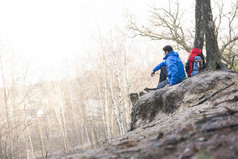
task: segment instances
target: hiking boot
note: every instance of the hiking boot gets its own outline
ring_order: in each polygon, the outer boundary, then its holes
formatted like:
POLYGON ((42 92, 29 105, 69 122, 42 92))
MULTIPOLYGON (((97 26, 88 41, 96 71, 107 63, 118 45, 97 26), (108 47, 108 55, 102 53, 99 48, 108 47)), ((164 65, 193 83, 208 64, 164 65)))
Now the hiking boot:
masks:
POLYGON ((147 88, 147 86, 144 90, 147 92, 151 91, 152 90, 156 90, 158 88, 147 88))

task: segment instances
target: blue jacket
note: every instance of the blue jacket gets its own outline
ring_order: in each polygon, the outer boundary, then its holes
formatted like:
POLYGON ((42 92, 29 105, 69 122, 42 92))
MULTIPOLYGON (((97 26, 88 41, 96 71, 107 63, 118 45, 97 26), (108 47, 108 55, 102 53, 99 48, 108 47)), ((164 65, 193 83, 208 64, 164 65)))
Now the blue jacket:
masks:
POLYGON ((167 53, 165 57, 163 59, 165 60, 162 62, 153 69, 154 73, 155 72, 161 68, 162 66, 166 66, 168 72, 167 74, 168 80, 172 86, 173 85, 180 83, 186 77, 185 74, 184 67, 182 62, 180 58, 179 59, 179 54, 176 52, 172 51, 168 53, 167 53))

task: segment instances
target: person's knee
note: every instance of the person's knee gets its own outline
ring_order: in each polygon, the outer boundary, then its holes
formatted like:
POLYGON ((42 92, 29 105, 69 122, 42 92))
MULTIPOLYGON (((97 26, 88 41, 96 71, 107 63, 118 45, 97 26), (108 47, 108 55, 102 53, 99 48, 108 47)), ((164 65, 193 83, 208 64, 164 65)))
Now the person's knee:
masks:
POLYGON ((167 85, 170 84, 168 80, 166 80, 158 84, 157 89, 159 89, 163 88, 167 85))

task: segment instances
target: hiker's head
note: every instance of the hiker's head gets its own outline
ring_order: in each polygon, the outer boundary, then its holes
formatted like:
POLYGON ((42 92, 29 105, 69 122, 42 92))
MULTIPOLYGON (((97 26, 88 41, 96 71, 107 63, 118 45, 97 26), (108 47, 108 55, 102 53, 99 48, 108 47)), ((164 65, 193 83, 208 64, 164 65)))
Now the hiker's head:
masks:
POLYGON ((170 52, 174 50, 173 49, 170 45, 167 45, 163 48, 165 55, 170 52))

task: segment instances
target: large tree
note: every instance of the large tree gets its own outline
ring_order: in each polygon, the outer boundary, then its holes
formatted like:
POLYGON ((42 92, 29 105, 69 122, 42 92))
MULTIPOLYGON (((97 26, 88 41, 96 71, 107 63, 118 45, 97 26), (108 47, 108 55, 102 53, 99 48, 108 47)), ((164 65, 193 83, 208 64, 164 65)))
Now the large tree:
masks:
POLYGON ((194 48, 198 48, 202 50, 203 49, 204 41, 204 27, 203 8, 202 6, 204 2, 204 0, 196 0, 195 11, 195 33, 194 44, 194 48))
POLYGON ((214 24, 212 11, 211 8, 211 4, 210 0, 196 0, 195 11, 195 29, 194 48, 196 48, 203 49, 204 39, 204 34, 205 36, 206 45, 207 63, 207 68, 210 70, 214 70, 217 68, 217 64, 220 63, 220 57, 218 45, 217 40, 217 38, 215 34, 215 28, 214 24))
POLYGON ((206 45, 207 63, 207 68, 211 70, 215 70, 217 68, 217 64, 220 63, 220 57, 218 45, 217 38, 215 34, 215 28, 213 20, 213 16, 211 7, 211 3, 210 0, 197 0, 195 1, 200 1, 202 2, 203 12, 204 23, 205 35, 206 45))

